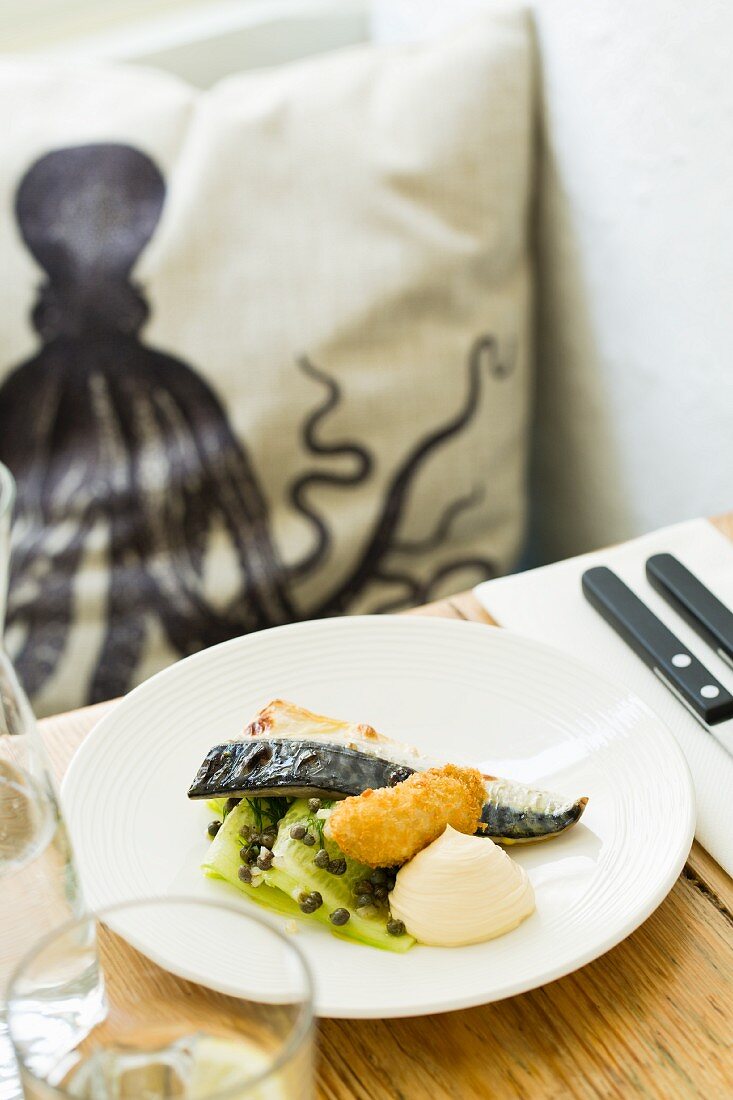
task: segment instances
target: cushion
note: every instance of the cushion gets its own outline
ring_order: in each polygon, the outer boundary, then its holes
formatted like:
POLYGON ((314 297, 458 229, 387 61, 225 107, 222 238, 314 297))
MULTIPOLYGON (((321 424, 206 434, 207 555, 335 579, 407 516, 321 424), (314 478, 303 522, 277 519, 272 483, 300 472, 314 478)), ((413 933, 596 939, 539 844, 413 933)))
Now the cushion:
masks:
POLYGON ((522 533, 529 380, 530 281, 526 234, 531 142, 530 50, 524 16, 505 12, 435 45, 360 48, 232 78, 202 93, 161 72, 121 66, 69 67, 15 60, 0 64, 0 113, 13 119, 0 166, 0 254, 6 287, 0 313, 0 459, 16 474, 18 495, 7 643, 39 714, 115 696, 177 658, 239 634, 300 619, 401 609, 508 570, 517 556, 522 533))

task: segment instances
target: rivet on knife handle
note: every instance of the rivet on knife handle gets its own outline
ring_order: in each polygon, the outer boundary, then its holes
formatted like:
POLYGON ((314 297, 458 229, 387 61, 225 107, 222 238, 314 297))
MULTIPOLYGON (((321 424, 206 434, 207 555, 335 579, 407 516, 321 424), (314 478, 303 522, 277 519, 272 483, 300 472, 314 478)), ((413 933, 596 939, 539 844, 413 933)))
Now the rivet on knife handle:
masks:
POLYGON ((694 574, 676 558, 667 552, 651 556, 646 563, 646 575, 651 585, 720 656, 733 668, 733 612, 720 601, 694 574))
POLYGON ((616 574, 605 566, 590 568, 582 576, 582 591, 590 603, 634 651, 703 723, 712 726, 733 716, 733 697, 727 690, 688 649, 649 609, 616 574))

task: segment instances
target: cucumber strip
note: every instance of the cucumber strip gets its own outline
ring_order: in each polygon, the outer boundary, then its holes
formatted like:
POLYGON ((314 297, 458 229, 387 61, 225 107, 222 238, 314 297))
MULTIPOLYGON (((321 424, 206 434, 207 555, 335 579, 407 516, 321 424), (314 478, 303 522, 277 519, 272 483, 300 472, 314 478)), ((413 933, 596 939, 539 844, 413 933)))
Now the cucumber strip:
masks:
POLYGON ((254 824, 255 816, 251 806, 245 801, 241 801, 226 817, 216 836, 210 845, 202 869, 208 877, 221 879, 234 886, 252 900, 287 916, 303 916, 296 903, 277 889, 264 883, 256 887, 240 881, 238 873, 242 863, 239 853, 242 843, 240 837, 245 828, 254 824))
POLYGON ((296 900, 303 891, 302 881, 294 878, 282 870, 274 868, 265 874, 267 885, 277 887, 282 896, 296 906, 298 916, 308 921, 315 920, 327 927, 334 936, 341 939, 397 953, 404 953, 415 943, 414 939, 406 934, 396 937, 386 932, 386 918, 363 918, 352 910, 349 922, 342 926, 336 926, 331 923, 329 913, 340 906, 329 906, 324 899, 324 904, 312 914, 304 915, 297 905, 296 900))
POLYGON ((403 954, 413 945, 414 939, 406 934, 396 937, 385 931, 389 913, 385 905, 374 917, 363 917, 354 910, 354 886, 360 879, 369 878, 372 869, 343 856, 335 843, 322 838, 323 822, 312 815, 305 799, 294 803, 280 822, 275 846, 273 867, 264 873, 261 885, 255 886, 242 882, 238 874, 241 865, 242 832, 256 825, 258 807, 251 804, 256 800, 243 800, 224 817, 220 830, 210 844, 202 869, 207 876, 225 881, 253 901, 283 916, 321 923, 337 938, 403 954), (313 857, 322 842, 332 858, 346 858, 347 869, 345 875, 335 876, 314 866, 313 857), (296 822, 319 834, 317 845, 308 847, 290 838, 289 830, 296 822), (324 904, 312 914, 304 914, 298 904, 299 895, 316 890, 322 895, 324 904), (348 908, 351 915, 347 925, 334 926, 328 916, 335 908, 348 908))
POLYGON ((220 873, 218 869, 208 864, 203 864, 202 868, 207 877, 223 881, 239 890, 253 901, 271 910, 289 918, 304 918, 296 902, 278 889, 264 883, 256 889, 241 882, 238 878, 220 873))
POLYGON ((414 939, 407 934, 393 936, 385 929, 390 916, 386 903, 381 905, 373 916, 363 916, 355 911, 355 886, 361 880, 369 879, 372 868, 344 856, 336 844, 323 836, 324 820, 311 814, 306 800, 299 800, 293 803, 279 825, 277 839, 273 848, 274 859, 272 868, 265 873, 265 882, 271 886, 276 886, 296 902, 302 893, 319 892, 323 899, 323 905, 311 915, 323 923, 337 936, 402 954, 412 946, 414 939), (315 866, 314 855, 322 845, 332 859, 346 859, 346 872, 340 876, 315 866), (295 825, 304 825, 308 831, 317 835, 317 843, 310 847, 290 837, 290 829, 295 825), (351 915, 347 924, 340 926, 331 925, 328 914, 339 908, 347 908, 351 915))

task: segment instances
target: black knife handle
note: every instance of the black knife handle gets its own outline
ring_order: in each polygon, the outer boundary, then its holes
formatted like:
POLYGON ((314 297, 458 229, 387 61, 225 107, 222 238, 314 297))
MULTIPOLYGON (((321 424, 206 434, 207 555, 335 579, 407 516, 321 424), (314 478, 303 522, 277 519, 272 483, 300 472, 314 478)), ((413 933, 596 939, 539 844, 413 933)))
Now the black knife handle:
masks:
POLYGON ((650 557, 646 564, 646 574, 650 584, 680 615, 724 660, 733 666, 733 613, 692 573, 679 560, 669 553, 661 553, 650 557))
POLYGON ((582 589, 587 600, 630 647, 704 723, 713 725, 733 716, 733 697, 727 690, 683 644, 608 567, 593 567, 582 575, 582 589))

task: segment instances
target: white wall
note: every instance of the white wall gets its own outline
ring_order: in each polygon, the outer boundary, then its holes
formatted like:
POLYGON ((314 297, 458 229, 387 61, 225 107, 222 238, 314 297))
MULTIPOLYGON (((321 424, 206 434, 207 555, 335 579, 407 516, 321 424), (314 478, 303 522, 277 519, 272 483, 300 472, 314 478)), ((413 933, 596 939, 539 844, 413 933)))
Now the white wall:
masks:
POLYGON ((615 541, 675 520, 733 508, 733 7, 710 0, 593 0, 546 0, 535 7, 545 115, 540 227, 539 409, 535 492, 544 551, 555 557, 615 541))
MULTIPOLYGON (((540 252, 537 433, 534 484, 537 550, 547 560, 616 541, 679 519, 733 508, 733 15, 733 5, 706 0, 534 0, 543 116, 538 236, 540 252)), ((376 5, 376 32, 385 38, 439 33, 462 12, 492 0, 384 0, 376 5)))

